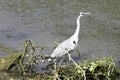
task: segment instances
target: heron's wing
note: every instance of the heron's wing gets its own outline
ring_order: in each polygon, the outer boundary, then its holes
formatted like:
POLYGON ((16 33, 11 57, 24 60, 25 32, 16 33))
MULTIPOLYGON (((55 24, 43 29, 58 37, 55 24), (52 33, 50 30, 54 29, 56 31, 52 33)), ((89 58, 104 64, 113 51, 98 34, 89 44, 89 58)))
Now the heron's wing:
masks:
POLYGON ((58 45, 51 55, 51 57, 59 57, 64 55, 68 52, 72 50, 74 50, 75 46, 77 45, 73 43, 74 39, 74 37, 73 39, 72 37, 64 41, 59 45, 58 45), (67 52, 67 50, 68 50, 68 51, 67 52))
POLYGON ((51 55, 51 57, 59 57, 65 55, 66 53, 65 49, 60 46, 62 45, 59 45, 53 52, 51 55))

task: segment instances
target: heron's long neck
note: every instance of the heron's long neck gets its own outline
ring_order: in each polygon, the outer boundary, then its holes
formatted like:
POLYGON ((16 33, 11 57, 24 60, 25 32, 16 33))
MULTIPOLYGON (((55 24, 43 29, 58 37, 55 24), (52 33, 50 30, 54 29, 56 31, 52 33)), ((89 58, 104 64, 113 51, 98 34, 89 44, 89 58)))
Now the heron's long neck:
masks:
POLYGON ((80 20, 81 16, 78 16, 77 21, 77 27, 75 32, 73 36, 76 37, 80 36, 79 35, 80 27, 80 20))

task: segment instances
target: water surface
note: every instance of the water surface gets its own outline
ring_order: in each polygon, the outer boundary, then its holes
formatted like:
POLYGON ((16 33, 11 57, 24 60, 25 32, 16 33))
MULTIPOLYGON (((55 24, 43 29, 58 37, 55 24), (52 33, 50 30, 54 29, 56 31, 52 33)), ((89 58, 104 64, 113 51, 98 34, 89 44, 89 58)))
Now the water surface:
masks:
MULTIPOLYGON (((81 20, 81 29, 79 37, 79 44, 80 48, 79 49, 81 53, 82 58, 92 58, 108 56, 112 54, 113 52, 116 56, 120 56, 120 16, 120 9, 119 11, 120 5, 120 1, 118 0, 0 0, 0 44, 5 46, 3 47, 11 48, 15 50, 19 50, 23 49, 23 44, 25 40, 29 39, 33 40, 34 44, 37 45, 48 45, 56 41, 58 42, 62 42, 73 34, 75 30, 77 24, 76 23, 76 19, 79 14, 82 11, 89 12, 92 14, 91 15, 83 17, 81 20)), ((50 55, 52 53, 53 49, 48 49, 42 54, 46 54, 50 55)), ((72 52, 72 56, 77 56, 77 54, 72 52)))

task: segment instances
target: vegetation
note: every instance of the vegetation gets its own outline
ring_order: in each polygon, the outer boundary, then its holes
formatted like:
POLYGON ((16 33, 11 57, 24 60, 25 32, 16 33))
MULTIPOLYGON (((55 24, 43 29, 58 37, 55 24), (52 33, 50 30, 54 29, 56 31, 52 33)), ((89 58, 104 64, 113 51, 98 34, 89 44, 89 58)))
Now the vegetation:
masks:
MULTIPOLYGON (((4 57, 0 58, 0 71, 1 69, 0 76, 0 80, 20 80, 18 79, 27 80, 116 80, 116 77, 119 76, 120 76, 120 69, 116 67, 116 66, 113 59, 114 59, 112 55, 109 57, 105 58, 100 58, 93 60, 86 60, 82 62, 78 63, 75 62, 70 56, 70 54, 68 54, 70 62, 73 62, 71 63, 64 64, 63 65, 62 60, 58 63, 54 58, 53 62, 54 63, 46 67, 49 69, 45 72, 37 72, 35 69, 38 64, 46 61, 50 57, 46 55, 41 55, 35 54, 36 51, 39 47, 41 51, 42 50, 47 46, 42 47, 38 46, 34 46, 32 42, 29 40, 27 40, 24 45, 25 46, 23 50, 20 52, 16 52, 4 57)), ((6 49, 2 49, 4 50, 11 51, 7 49, 6 49)))

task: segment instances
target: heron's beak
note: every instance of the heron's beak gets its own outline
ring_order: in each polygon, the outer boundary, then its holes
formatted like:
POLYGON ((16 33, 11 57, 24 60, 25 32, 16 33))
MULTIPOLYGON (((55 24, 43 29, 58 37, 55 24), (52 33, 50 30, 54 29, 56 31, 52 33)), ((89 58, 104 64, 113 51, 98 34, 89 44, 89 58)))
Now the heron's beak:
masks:
POLYGON ((86 14, 92 14, 90 13, 83 13, 86 14))

